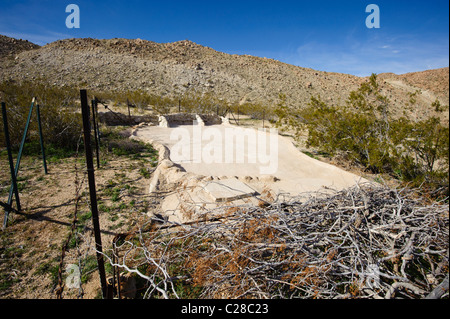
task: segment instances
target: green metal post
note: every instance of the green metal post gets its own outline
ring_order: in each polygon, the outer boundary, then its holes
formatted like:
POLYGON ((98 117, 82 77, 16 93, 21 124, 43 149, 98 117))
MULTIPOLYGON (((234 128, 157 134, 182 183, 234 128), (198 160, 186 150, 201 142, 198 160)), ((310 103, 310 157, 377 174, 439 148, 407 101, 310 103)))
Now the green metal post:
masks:
POLYGON ((84 144, 86 156, 86 161, 88 177, 89 188, 92 217, 97 254, 97 260, 101 286, 104 299, 108 298, 106 276, 102 251, 101 231, 100 228, 99 217, 97 203, 95 180, 95 176, 93 164, 91 141, 91 136, 90 113, 87 96, 87 90, 80 90, 80 95, 82 112, 84 140, 84 144))
POLYGON ((98 101, 96 97, 94 97, 94 105, 96 117, 95 126, 96 124, 97 140, 99 147, 100 145, 100 138, 99 123, 98 125, 99 121, 98 105, 98 101))
MULTIPOLYGON (((18 173, 20 165, 23 149, 27 135, 32 113, 36 99, 36 98, 33 97, 29 112, 25 129, 21 143, 19 150, 18 156, 15 168, 15 177, 17 178, 18 173)), ((12 197, 14 192, 15 192, 15 188, 13 184, 10 190, 8 200, 8 204, 10 205, 12 201, 12 197)), ((5 214, 5 216, 3 224, 3 228, 5 228, 8 220, 8 214, 5 214)))
POLYGON ((46 162, 46 159, 44 143, 42 131, 41 121, 40 112, 40 107, 38 103, 36 106, 37 115, 38 127, 40 139, 41 153, 42 151, 44 170, 45 174, 49 174, 48 173, 46 162))
POLYGON ((91 101, 92 107, 93 124, 94 134, 94 138, 96 151, 97 167, 99 170, 100 168, 99 149, 98 138, 96 120, 95 103, 95 99, 91 101))
MULTIPOLYGON (((20 211, 21 209, 20 201, 19 196, 17 184, 16 177, 14 169, 14 165, 12 155, 10 139, 7 118, 6 105, 3 101, 1 104, 3 121, 4 127, 5 140, 8 154, 8 158, 9 162, 11 178, 12 182, 12 186, 14 190, 16 200, 17 210, 20 211)), ((8 215, 10 211, 7 207, 4 214, 8 215)), ((9 201, 8 203, 9 207, 11 204, 9 201)), ((6 217, 7 220, 7 216, 6 217)))
POLYGON ((37 98, 33 98, 32 101, 29 112, 25 128, 22 139, 21 144, 19 150, 18 156, 15 169, 16 176, 17 176, 19 168, 24 146, 26 139, 28 130, 30 123, 33 110, 36 99, 37 98))

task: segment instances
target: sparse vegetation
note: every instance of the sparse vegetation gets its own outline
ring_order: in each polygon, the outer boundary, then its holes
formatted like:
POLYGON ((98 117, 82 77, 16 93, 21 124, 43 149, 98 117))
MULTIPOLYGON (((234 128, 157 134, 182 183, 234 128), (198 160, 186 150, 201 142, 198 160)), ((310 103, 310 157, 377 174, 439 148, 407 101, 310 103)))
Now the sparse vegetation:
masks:
MULTIPOLYGON (((45 82, 40 80, 31 82, 24 82, 20 84, 10 81, 0 83, 0 91, 6 104, 7 108, 9 131, 12 145, 17 150, 20 144, 29 112, 32 97, 37 97, 37 102, 40 106, 42 127, 45 144, 50 158, 54 156, 61 158, 67 155, 73 155, 81 138, 82 127, 81 124, 81 115, 76 109, 76 105, 77 91, 72 89, 48 86, 45 82)), ((36 152, 40 152, 39 143, 39 139, 36 116, 36 110, 34 109, 31 119, 25 151, 31 153, 36 152)), ((5 146, 3 122, 0 122, 0 145, 5 146)))
MULTIPOLYGON (((29 52, 33 63, 27 69, 33 81, 17 80, 26 66, 21 57, 2 60, 2 79, 16 78, 0 83, 0 94, 7 104, 11 138, 17 152, 32 97, 36 96, 40 105, 47 153, 51 174, 43 177, 36 174, 40 151, 36 122, 33 116, 23 159, 28 172, 18 179, 19 192, 25 197, 25 212, 17 215, 0 236, 0 297, 54 297, 56 289, 65 283, 64 264, 74 263, 80 266, 83 290, 89 284, 97 266, 91 231, 91 214, 85 177, 77 173, 84 160, 74 156, 82 144, 81 123, 76 86, 92 85, 98 90, 89 92, 116 107, 129 103, 141 113, 166 114, 181 112, 225 115, 227 111, 246 116, 255 122, 264 119, 292 132, 299 138, 306 132, 308 149, 303 152, 313 158, 338 156, 370 173, 379 175, 388 174, 404 183, 405 189, 357 187, 340 192, 284 199, 263 193, 258 205, 251 207, 237 207, 228 202, 203 219, 181 226, 160 215, 159 200, 178 189, 160 185, 163 189, 158 196, 148 195, 148 181, 158 163, 158 152, 150 145, 130 139, 129 126, 101 127, 100 169, 96 170, 98 205, 101 219, 108 277, 113 274, 112 255, 119 254, 116 265, 120 270, 135 273, 140 298, 423 298, 448 276, 448 201, 449 129, 439 116, 449 109, 437 98, 418 118, 408 117, 413 113, 422 94, 420 89, 406 94, 373 75, 357 89, 361 78, 307 70, 253 57, 220 55, 216 64, 218 53, 187 41, 162 45, 145 41, 83 39, 61 41, 36 50, 53 63, 41 71, 42 59, 29 52), (164 58, 153 65, 152 83, 147 82, 149 75, 128 77, 132 72, 140 73, 155 56, 164 58), (81 61, 80 73, 60 75, 60 60, 70 69, 73 62, 81 61), (97 74, 98 62, 85 47, 102 50, 102 72, 97 74), (71 53, 73 59, 54 59, 53 48, 71 53), (112 236, 123 235, 115 247, 111 247, 112 236), (401 112, 392 113, 392 105, 404 107, 401 112), (277 102, 270 100, 284 89, 277 102), (168 55, 177 63, 164 63, 168 55), (44 73, 49 75, 48 79, 35 77, 44 73), (185 48, 195 49, 197 54, 193 55, 185 48), (340 103, 347 93, 346 103, 340 103), (78 206, 73 214, 74 201, 78 206)), ((0 175, 0 196, 8 193, 9 175, 0 175)), ((194 210, 180 200, 179 206, 185 215, 194 216, 194 210)), ((82 290, 76 292, 65 289, 66 298, 84 297, 82 290)), ((6 156, 4 150, 0 154, 2 171, 8 172, 6 156)), ((441 88, 435 92, 428 82, 432 98, 442 95, 441 88)), ((3 127, 0 121, 0 148, 4 146, 3 127)), ((439 80, 448 74, 448 69, 439 71, 439 80)))
MULTIPOLYGON (((77 150, 68 150, 55 147, 54 151, 50 150, 49 175, 43 175, 39 144, 37 140, 30 140, 26 145, 19 178, 20 197, 26 201, 24 216, 13 214, 13 219, 1 236, 0 255, 1 261, 0 296, 29 296, 33 294, 33 290, 27 290, 33 285, 40 285, 34 292, 54 299, 56 290, 59 286, 60 255, 63 244, 67 242, 64 264, 61 269, 63 284, 68 274, 64 271, 67 264, 74 263, 80 266, 82 284, 86 286, 97 268, 95 252, 91 250, 92 239, 89 238, 90 234, 92 214, 89 207, 87 185, 82 173, 78 172, 79 177, 75 178, 74 173, 85 165, 83 156, 74 156, 77 150), (73 220, 74 186, 80 187, 78 212, 73 233, 69 237, 68 230, 73 220), (43 223, 54 230, 50 236, 39 230, 43 223), (41 244, 49 239, 53 244, 41 244), (55 233, 56 224, 60 228, 55 233), (27 279, 27 287, 22 283, 27 279), (38 191, 39 197, 32 194, 38 191), (26 242, 19 245, 15 242, 26 242)), ((116 127, 112 128, 102 127, 101 168, 96 172, 99 210, 104 218, 102 224, 107 232, 128 231, 140 214, 147 212, 148 204, 146 200, 141 200, 142 192, 138 179, 144 178, 140 172, 141 167, 153 167, 158 161, 158 153, 149 145, 136 141, 127 142, 129 135, 125 131, 126 127, 116 127), (114 172, 113 176, 103 179, 102 175, 109 176, 110 172, 114 172), (107 146, 113 144, 114 150, 107 146)), ((0 180, 2 195, 8 194, 9 174, 2 174, 0 180)), ((6 151, 0 153, 2 169, 6 172, 6 151)), ((64 293, 67 299, 71 294, 80 292, 65 288, 64 293)), ((82 154, 83 150, 80 146, 77 151, 82 154)), ((104 238, 106 245, 109 241, 104 238)))
POLYGON ((282 95, 276 111, 279 119, 278 126, 296 130, 297 136, 301 130, 306 129, 308 133, 307 146, 316 148, 332 156, 338 155, 374 174, 386 173, 414 187, 419 187, 436 195, 448 196, 449 128, 443 125, 438 117, 431 117, 425 120, 413 121, 405 117, 396 117, 390 113, 390 100, 381 93, 376 75, 372 75, 366 83, 362 84, 359 90, 352 92, 344 106, 330 106, 318 97, 312 97, 307 108, 292 110, 288 109, 282 95))

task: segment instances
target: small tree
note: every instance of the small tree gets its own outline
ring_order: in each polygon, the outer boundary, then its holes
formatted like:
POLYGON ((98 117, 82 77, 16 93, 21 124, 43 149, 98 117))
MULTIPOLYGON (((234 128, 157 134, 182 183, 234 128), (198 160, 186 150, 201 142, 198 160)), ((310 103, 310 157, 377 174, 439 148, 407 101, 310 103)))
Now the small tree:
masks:
MULTIPOLYGON (((50 86, 43 80, 38 80, 34 82, 24 82, 20 84, 12 82, 6 82, 0 83, 0 92, 2 92, 7 106, 9 131, 12 145, 17 147, 20 143, 27 119, 32 98, 36 96, 37 102, 41 108, 41 119, 44 138, 46 142, 51 144, 56 147, 67 149, 75 149, 80 138, 82 130, 81 121, 81 115, 77 111, 75 102, 78 98, 77 90, 73 88, 50 86)), ((29 129, 28 140, 33 141, 38 141, 37 124, 34 116, 31 121, 29 129)), ((0 144, 4 144, 3 127, 3 123, 0 123, 0 144)))
MULTIPOLYGON (((374 173, 388 173, 406 182, 412 182, 414 186, 426 185, 434 189, 439 188, 444 189, 448 194, 449 134, 449 126, 443 126, 438 118, 434 117, 421 121, 413 121, 405 117, 397 119, 392 118, 389 111, 390 100, 381 94, 381 90, 377 82, 377 77, 374 73, 358 90, 351 92, 345 106, 329 106, 319 97, 312 97, 307 107, 299 110, 292 110, 288 108, 282 96, 275 112, 278 118, 277 126, 282 127, 294 128, 299 132, 301 128, 307 127, 308 131, 307 146, 317 148, 331 155, 342 154, 350 161, 357 164, 374 173)), ((410 103, 414 103, 415 95, 411 95, 410 103)), ((439 104, 435 102, 432 107, 439 108, 439 104)))
POLYGON ((432 117, 428 119, 414 123, 405 118, 401 118, 392 123, 392 129, 393 142, 398 146, 395 156, 401 159, 397 163, 397 171, 401 173, 404 179, 421 183, 425 180, 430 183, 437 184, 441 184, 438 180, 448 175, 449 153, 449 128, 441 125, 439 118, 432 117))

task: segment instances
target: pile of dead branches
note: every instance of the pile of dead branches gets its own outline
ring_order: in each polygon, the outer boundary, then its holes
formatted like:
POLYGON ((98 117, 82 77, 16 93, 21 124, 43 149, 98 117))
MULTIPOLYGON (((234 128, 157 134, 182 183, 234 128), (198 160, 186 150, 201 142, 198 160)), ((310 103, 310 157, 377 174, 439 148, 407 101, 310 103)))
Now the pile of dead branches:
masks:
POLYGON ((112 259, 112 251, 105 255, 114 266, 136 274, 147 282, 143 298, 319 298, 323 299, 340 298, 439 298, 448 296, 449 228, 449 211, 448 202, 427 202, 408 191, 367 185, 327 194, 305 194, 292 198, 278 197, 271 203, 254 207, 221 207, 219 212, 211 212, 212 219, 188 225, 173 225, 166 223, 147 225, 117 242, 112 259))

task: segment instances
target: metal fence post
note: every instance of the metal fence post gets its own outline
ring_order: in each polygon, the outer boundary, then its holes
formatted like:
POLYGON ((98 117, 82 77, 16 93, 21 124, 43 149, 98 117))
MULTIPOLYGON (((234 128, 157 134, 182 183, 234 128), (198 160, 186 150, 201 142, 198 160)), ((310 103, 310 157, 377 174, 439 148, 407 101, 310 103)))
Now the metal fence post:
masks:
POLYGON ((43 136, 42 131, 41 120, 40 111, 40 107, 38 103, 36 106, 37 115, 38 127, 40 139, 40 143, 43 160, 44 170, 45 174, 48 174, 45 151, 43 136))
POLYGON ((18 156, 15 169, 16 176, 17 176, 23 151, 24 146, 26 139, 28 130, 30 123, 33 110, 36 99, 37 98, 33 97, 29 112, 25 128, 22 139, 21 144, 19 150, 18 156))
POLYGON ((96 150, 97 168, 100 169, 99 149, 98 140, 97 127, 96 122, 95 99, 91 101, 92 109, 93 122, 94 136, 95 146, 96 150))
POLYGON ((263 110, 263 130, 265 127, 265 110, 263 110))
POLYGON ((100 137, 99 122, 98 104, 98 100, 95 96, 94 99, 94 105, 96 117, 96 121, 95 122, 97 134, 98 145, 100 145, 100 137))
POLYGON ((239 126, 240 120, 240 111, 238 106, 237 111, 237 120, 239 126))
POLYGON ((131 114, 130 107, 130 103, 127 97, 127 101, 128 115, 130 122, 131 120, 131 114))
MULTIPOLYGON (((26 124, 21 143, 19 150, 17 161, 15 167, 15 177, 17 178, 18 173, 19 169, 24 146, 26 139, 29 126, 32 114, 32 113, 36 99, 37 98, 33 97, 30 108, 26 124)), ((10 190, 8 200, 8 204, 10 205, 12 201, 12 197, 14 192, 15 192, 15 188, 13 184, 10 190)), ((3 223, 3 228, 5 228, 7 223, 9 214, 5 214, 4 220, 3 223)))
POLYGON ((103 297, 104 299, 108 298, 106 276, 102 251, 101 233, 100 228, 96 193, 95 178, 92 153, 90 132, 91 132, 90 126, 89 113, 90 113, 89 108, 87 94, 86 90, 80 90, 80 94, 82 113, 84 137, 84 144, 86 156, 86 161, 89 187, 91 208, 94 231, 96 246, 98 266, 103 297))
MULTIPOLYGON (((10 139, 7 118, 6 105, 3 101, 1 104, 3 121, 4 129, 5 139, 8 155, 9 164, 12 183, 12 187, 14 190, 16 200, 17 210, 20 211, 21 209, 20 201, 19 196, 17 184, 16 177, 12 155, 10 139)), ((8 218, 7 214, 8 215, 10 211, 7 207, 6 209, 5 214, 5 220, 9 219, 8 218)), ((11 201, 6 204, 11 205, 11 201)))

